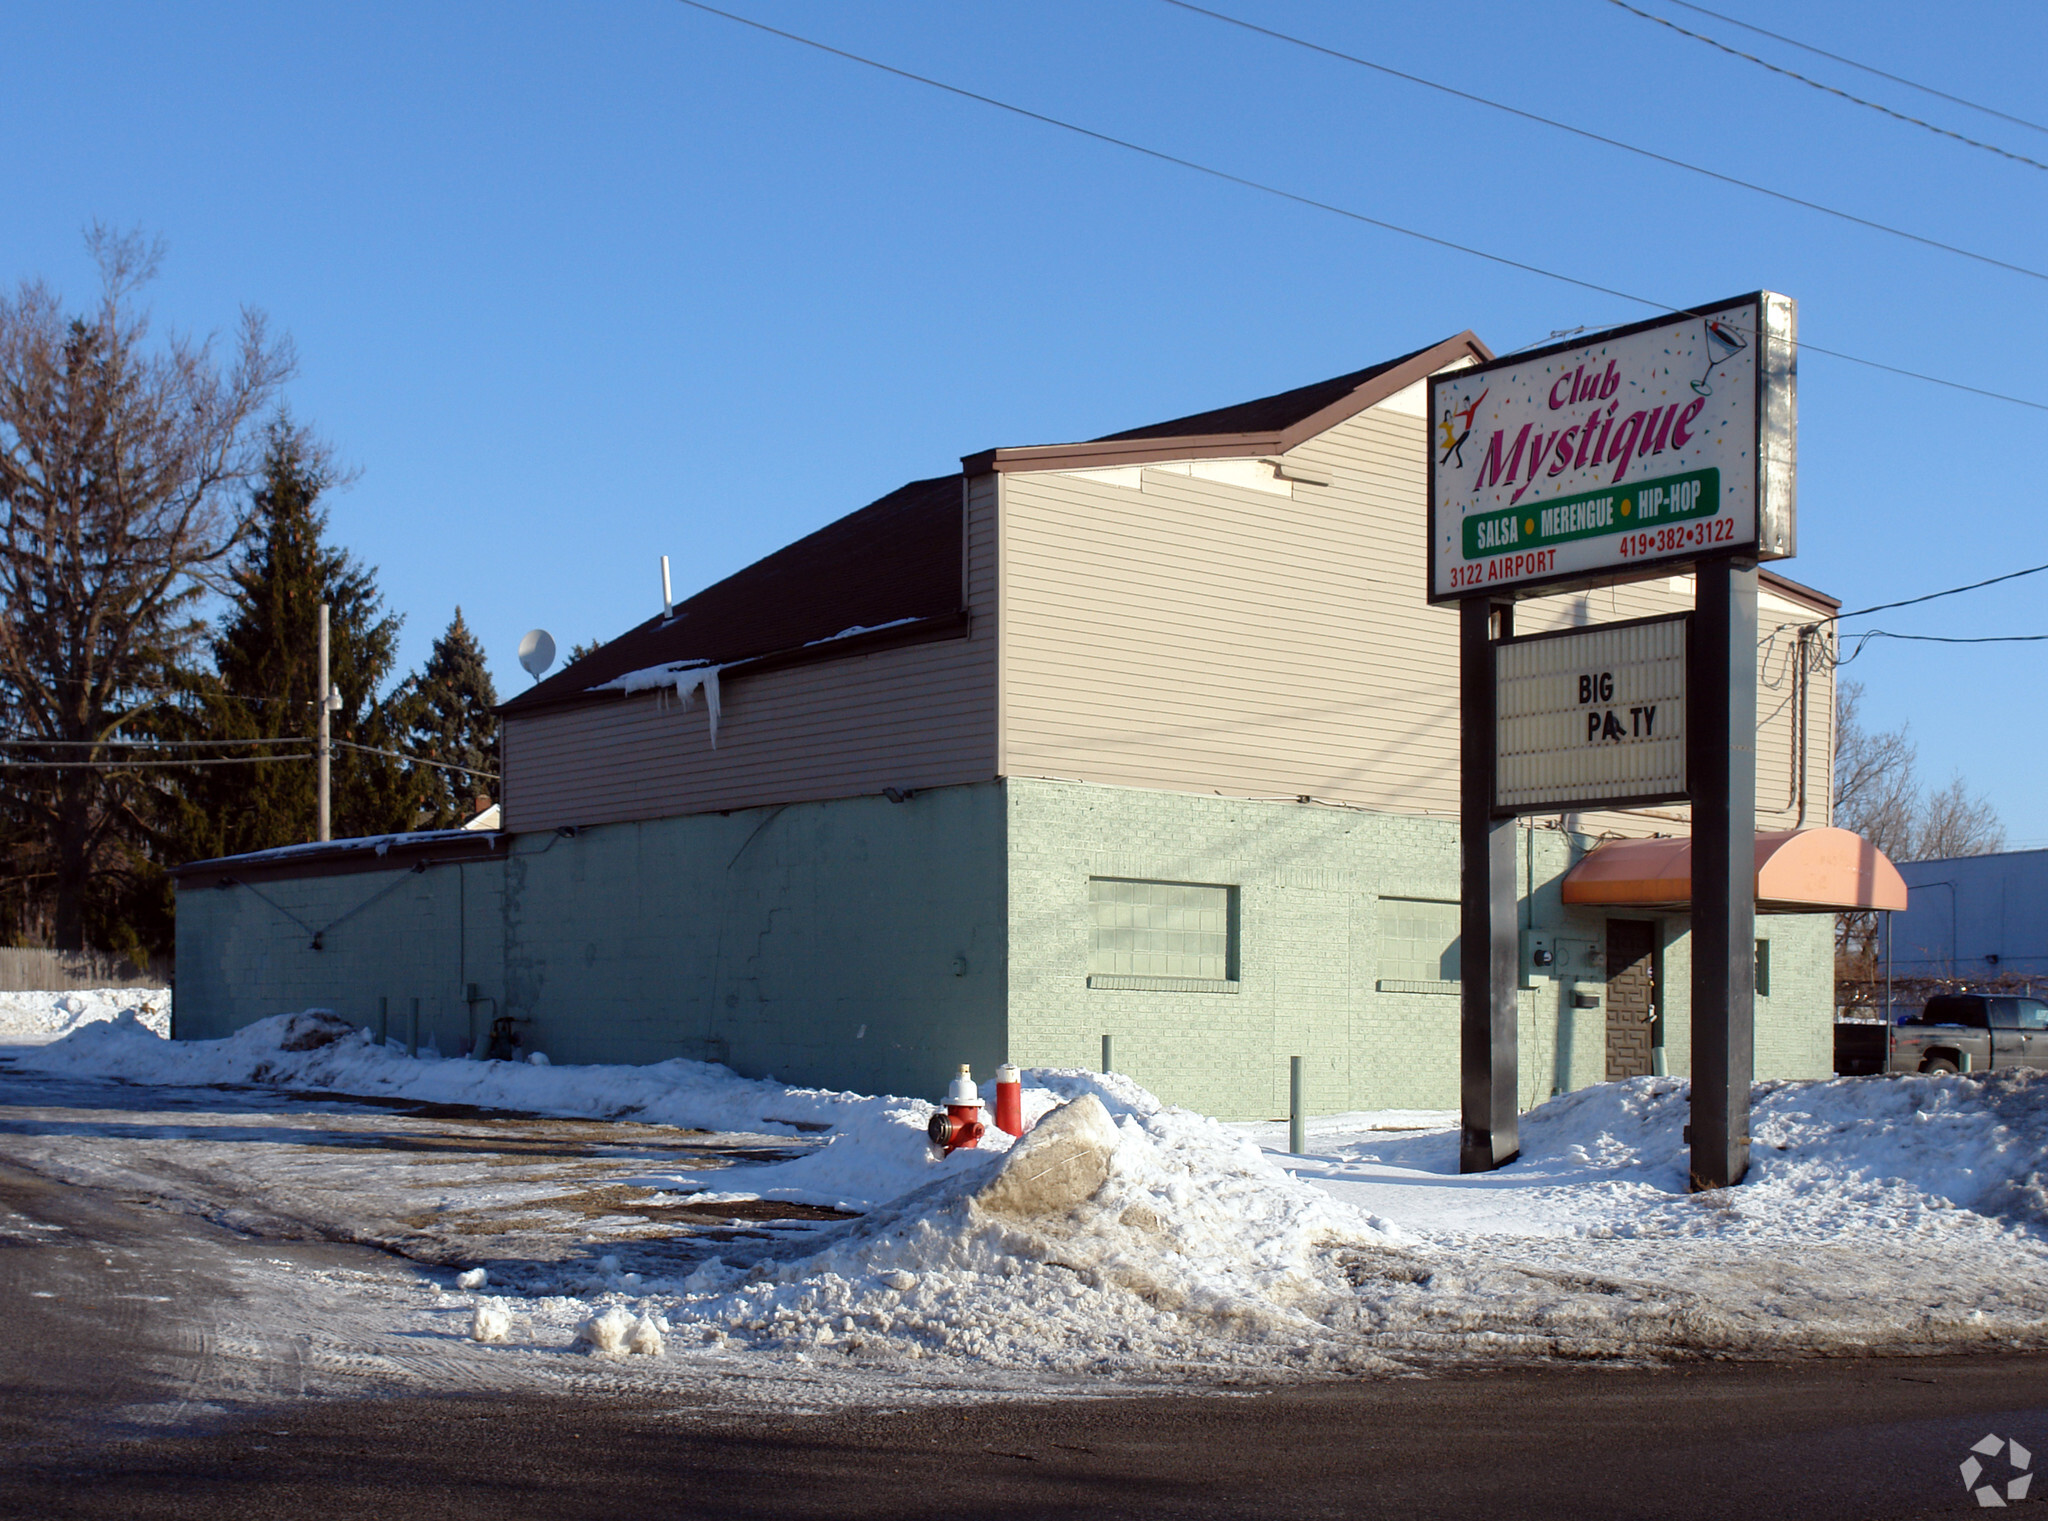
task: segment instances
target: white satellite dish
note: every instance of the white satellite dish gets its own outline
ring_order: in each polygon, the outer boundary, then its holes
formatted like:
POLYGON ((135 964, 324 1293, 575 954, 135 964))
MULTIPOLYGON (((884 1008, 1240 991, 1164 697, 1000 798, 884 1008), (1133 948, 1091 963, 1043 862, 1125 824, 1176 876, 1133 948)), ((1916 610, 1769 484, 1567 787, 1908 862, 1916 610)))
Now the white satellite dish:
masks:
POLYGON ((520 643, 518 653, 520 664, 536 682, 554 663, 556 652, 555 642, 550 634, 542 629, 534 629, 525 634, 520 643))

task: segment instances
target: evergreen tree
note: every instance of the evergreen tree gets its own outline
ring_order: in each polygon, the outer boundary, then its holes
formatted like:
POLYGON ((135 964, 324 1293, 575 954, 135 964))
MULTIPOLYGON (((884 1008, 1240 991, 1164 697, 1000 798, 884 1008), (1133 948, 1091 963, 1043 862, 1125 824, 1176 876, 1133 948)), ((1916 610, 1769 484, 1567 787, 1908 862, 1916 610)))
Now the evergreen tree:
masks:
MULTIPOLYGON (((412 697, 408 683, 380 696, 394 665, 400 617, 385 613, 372 570, 323 540, 329 517, 318 501, 336 477, 326 448, 281 416, 270 425, 261 480, 253 496, 258 536, 232 570, 231 612, 211 643, 216 674, 194 682, 185 711, 192 729, 208 739, 312 739, 318 731, 318 604, 330 607, 330 675, 341 704, 332 716, 332 827, 337 838, 412 829, 422 802, 417 770, 397 759, 348 747, 398 751, 412 697)), ((290 754, 291 759, 206 768, 182 785, 175 833, 182 858, 232 854, 313 840, 317 834, 317 779, 310 745, 252 745, 246 756, 290 754)))
POLYGON ((479 799, 498 796, 499 765, 495 690, 482 653, 458 606, 446 632, 436 641, 427 664, 413 685, 409 707, 410 752, 455 770, 422 767, 421 790, 425 800, 420 820, 422 828, 455 828, 479 811, 479 799))

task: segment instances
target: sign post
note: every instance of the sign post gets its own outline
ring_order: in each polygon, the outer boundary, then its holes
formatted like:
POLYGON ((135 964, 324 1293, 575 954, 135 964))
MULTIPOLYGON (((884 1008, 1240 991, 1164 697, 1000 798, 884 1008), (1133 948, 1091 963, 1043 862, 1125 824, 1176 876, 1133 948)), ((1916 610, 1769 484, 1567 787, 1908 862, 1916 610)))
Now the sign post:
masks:
POLYGON ((1519 945, 1515 864, 1515 820, 1498 816, 1494 648, 1498 639, 1512 635, 1513 603, 1472 596, 1460 605, 1461 769, 1461 1120, 1460 1171, 1491 1171, 1518 1155, 1517 1000, 1519 945))
POLYGON ((1688 801, 1693 806, 1691 1184, 1696 1190, 1733 1185, 1747 1171, 1754 990, 1755 673, 1757 562, 1795 553, 1796 311, 1789 297, 1763 292, 1430 378, 1429 600, 1460 603, 1461 779, 1461 1171, 1491 1170, 1517 1155, 1515 823, 1517 815, 1688 801), (1692 614, 1514 634, 1515 601, 1691 570, 1696 582, 1692 614))
POLYGON ((1687 765, 1692 782, 1691 1026, 1690 1181, 1695 1191, 1739 1184, 1747 1169, 1749 1143, 1749 1098, 1753 1069, 1757 567, 1747 558, 1708 562, 1698 566, 1689 685, 1699 695, 1689 716, 1687 765))

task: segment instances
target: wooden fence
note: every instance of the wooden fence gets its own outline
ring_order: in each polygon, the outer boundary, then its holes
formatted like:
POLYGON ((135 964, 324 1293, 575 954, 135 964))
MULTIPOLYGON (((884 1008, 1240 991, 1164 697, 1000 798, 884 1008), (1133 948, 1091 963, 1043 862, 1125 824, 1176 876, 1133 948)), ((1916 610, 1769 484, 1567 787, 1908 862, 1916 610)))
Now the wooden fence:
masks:
POLYGON ((138 966, 128 958, 95 951, 67 952, 35 947, 0 947, 0 991, 63 991, 102 988, 170 986, 170 965, 153 959, 149 965, 138 966))

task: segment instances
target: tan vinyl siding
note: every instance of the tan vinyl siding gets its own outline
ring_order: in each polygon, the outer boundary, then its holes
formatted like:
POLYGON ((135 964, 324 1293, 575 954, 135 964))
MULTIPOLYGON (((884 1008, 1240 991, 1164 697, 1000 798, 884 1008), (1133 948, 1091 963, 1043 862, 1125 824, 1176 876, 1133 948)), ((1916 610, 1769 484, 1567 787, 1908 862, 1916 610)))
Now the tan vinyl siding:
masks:
MULTIPOLYGON (((1002 476, 1003 656, 1000 768, 1004 773, 1252 797, 1308 797, 1375 809, 1454 815, 1457 807, 1457 629, 1455 612, 1425 602, 1424 420, 1382 406, 1360 414, 1290 452, 1289 459, 1330 471, 1330 487, 1294 484, 1291 496, 1159 469, 1123 473, 1141 489, 1070 474, 1022 471, 1002 476)), ((1759 694, 1759 828, 1792 827, 1793 714, 1784 667, 1786 634, 1765 652, 1772 663, 1759 694)), ((1519 632, 1688 609, 1690 582, 1664 579, 1520 605, 1519 632)), ((1808 701, 1808 824, 1826 823, 1832 672, 1815 671, 1808 701)), ((1575 815, 1575 827, 1639 834, 1682 827, 1682 807, 1658 816, 1575 815)), ((1819 615, 1766 590, 1759 618, 1764 630, 1819 615)))
POLYGON ((1019 774, 1074 777, 1122 785, 1278 797, 1305 795, 1415 812, 1456 808, 1455 615, 1421 604, 1422 429, 1418 421, 1366 413, 1294 453, 1337 473, 1333 487, 1296 486, 1292 498, 1165 471, 1145 470, 1142 491, 1047 473, 1004 476, 1006 619, 1003 770, 1019 774))
POLYGON ((987 780, 995 774, 994 489, 991 477, 970 489, 964 570, 971 623, 969 635, 737 677, 724 684, 718 747, 711 748, 703 703, 683 712, 669 693, 610 694, 596 703, 506 719, 505 828, 521 830, 616 822, 987 780))

